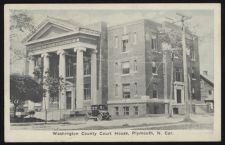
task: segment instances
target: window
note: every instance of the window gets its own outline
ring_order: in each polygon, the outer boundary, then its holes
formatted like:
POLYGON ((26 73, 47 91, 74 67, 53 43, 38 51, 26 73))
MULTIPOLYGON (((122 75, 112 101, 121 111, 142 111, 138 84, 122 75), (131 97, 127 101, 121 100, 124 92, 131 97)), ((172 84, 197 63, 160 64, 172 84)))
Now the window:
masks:
POLYGON ((124 39, 126 40, 122 40, 122 52, 126 52, 127 51, 128 39, 124 39))
POLYGON ((72 99, 71 98, 72 94, 71 96, 71 91, 67 91, 66 94, 66 109, 71 109, 71 101, 72 99))
POLYGON ((86 56, 84 56, 83 60, 84 58, 84 75, 90 75, 91 73, 91 64, 90 57, 86 56))
POLYGON ((154 62, 152 62, 152 72, 153 74, 157 74, 156 67, 156 63, 154 62))
POLYGON ((76 65, 74 65, 74 61, 72 61, 76 59, 75 58, 70 56, 66 57, 66 77, 73 77, 75 75, 76 65))
POLYGON ((39 57, 35 60, 35 67, 40 67, 42 64, 42 59, 43 58, 39 57))
POLYGON ((118 84, 115 84, 115 96, 118 96, 118 84))
POLYGON ((157 48, 157 41, 156 36, 153 35, 151 39, 151 46, 153 50, 156 50, 157 48))
POLYGON ((136 96, 137 94, 137 83, 134 84, 134 90, 136 96))
POLYGON ((130 72, 130 63, 128 62, 123 62, 122 65, 122 74, 129 74, 130 72))
POLYGON ((130 84, 123 84, 123 98, 130 98, 130 84))
POLYGON ((196 68, 192 67, 192 79, 193 79, 197 78, 195 76, 195 69, 196 68))
POLYGON ((134 114, 137 115, 138 115, 138 106, 134 106, 134 114))
POLYGON ((181 90, 179 89, 177 89, 177 103, 181 103, 182 102, 181 97, 181 90))
POLYGON ((194 49, 190 49, 191 51, 191 59, 194 60, 195 60, 195 50, 194 49))
POLYGON ((179 82, 181 81, 181 69, 179 68, 175 68, 175 80, 179 82))
POLYGON ((118 36, 115 36, 115 48, 118 48, 118 36))
POLYGON ((195 95, 195 88, 192 88, 192 93, 191 91, 192 95, 192 99, 194 99, 195 95))
POLYGON ((137 44, 137 34, 138 33, 134 32, 133 37, 134 41, 133 39, 133 44, 137 44))
POLYGON ((115 66, 115 73, 119 72, 118 71, 118 63, 116 61, 115 66))
POLYGON ((212 90, 207 91, 209 92, 209 95, 212 95, 212 90))
POLYGON ((126 106, 124 108, 123 106, 124 116, 129 116, 129 108, 130 107, 126 106))
POLYGON ((157 98, 158 97, 157 90, 158 86, 157 83, 153 83, 153 98, 157 98))
POLYGON ((137 69, 137 60, 134 60, 134 70, 136 73, 137 69))
POLYGON ((88 100, 91 99, 91 85, 89 84, 84 84, 84 100, 88 100))
POLYGON ((119 107, 115 107, 115 115, 118 116, 119 116, 119 107))

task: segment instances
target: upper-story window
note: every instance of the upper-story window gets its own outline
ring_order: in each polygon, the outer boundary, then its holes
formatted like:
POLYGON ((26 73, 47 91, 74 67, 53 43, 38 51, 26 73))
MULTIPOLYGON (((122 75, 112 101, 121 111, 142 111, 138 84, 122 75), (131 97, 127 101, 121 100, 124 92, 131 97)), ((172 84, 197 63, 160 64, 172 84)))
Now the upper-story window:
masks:
POLYGON ((124 35, 122 38, 122 52, 127 52, 128 46, 128 35, 124 35))
POLYGON ((158 93, 157 89, 158 87, 157 83, 153 83, 153 98, 157 98, 158 97, 158 93))
POLYGON ((152 72, 153 74, 157 74, 156 64, 157 63, 153 61, 152 64, 152 72))
POLYGON ((207 91, 209 92, 209 95, 212 95, 212 90, 207 91))
POLYGON ((75 75, 76 65, 75 66, 73 60, 76 60, 72 57, 68 56, 66 58, 66 77, 73 77, 75 75))
POLYGON ((91 71, 90 65, 87 61, 85 64, 84 62, 84 75, 90 75, 91 71))
POLYGON ((130 98, 130 84, 123 84, 123 98, 130 98))
POLYGON ((84 84, 84 100, 88 100, 91 99, 91 85, 89 84, 84 84))
POLYGON ((137 60, 134 60, 134 72, 136 72, 138 68, 137 67, 137 60))
POLYGON ((137 44, 137 33, 135 31, 133 34, 133 44, 137 44))
POLYGON ((196 79, 195 72, 195 68, 193 66, 192 68, 192 79, 196 79))
POLYGON ((151 44, 152 50, 156 50, 157 48, 157 38, 154 34, 151 38, 151 44))
POLYGON ((127 62, 123 62, 122 65, 122 74, 129 74, 130 72, 130 64, 128 60, 127 62))
POLYGON ((175 80, 179 82, 181 81, 181 79, 182 73, 181 68, 175 68, 175 80))
POLYGON ((40 57, 38 57, 35 62, 35 67, 39 67, 42 66, 42 58, 40 57))
POLYGON ((195 52, 195 50, 194 49, 190 49, 191 51, 191 59, 194 60, 196 59, 195 52))
POLYGON ((118 96, 118 84, 115 84, 115 96, 118 96))
POLYGON ((134 92, 136 96, 138 93, 137 84, 135 81, 134 86, 134 92))
POLYGON ((89 57, 87 56, 85 56, 84 59, 84 75, 90 75, 91 73, 91 62, 89 57))
POLYGON ((118 48, 118 36, 115 36, 115 48, 118 48))
POLYGON ((192 93, 192 99, 194 99, 195 95, 195 88, 192 88, 191 95, 192 93))
POLYGON ((118 62, 115 62, 115 73, 119 72, 118 71, 118 62))

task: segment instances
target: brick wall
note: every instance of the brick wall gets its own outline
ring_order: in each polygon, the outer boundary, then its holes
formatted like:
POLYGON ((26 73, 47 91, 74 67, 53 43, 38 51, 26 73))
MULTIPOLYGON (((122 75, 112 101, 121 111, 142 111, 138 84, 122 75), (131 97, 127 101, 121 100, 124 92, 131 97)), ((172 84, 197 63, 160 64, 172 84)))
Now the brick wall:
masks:
POLYGON ((132 24, 114 27, 109 29, 108 34, 108 49, 109 47, 108 56, 109 60, 108 65, 108 76, 109 100, 120 99, 121 99, 122 95, 122 84, 125 83, 130 83, 131 93, 131 98, 138 97, 143 96, 141 95, 146 95, 145 72, 145 47, 144 26, 143 21, 139 21, 137 22, 132 24), (129 60, 130 64, 130 73, 126 75, 122 75, 121 63, 129 60), (122 52, 122 38, 124 35, 124 30, 125 32, 128 36, 128 48, 127 52, 122 52), (118 97, 115 97, 115 85, 118 84, 118 97), (134 71, 134 60, 138 61, 137 62, 137 71, 134 71), (135 83, 137 83, 137 95, 135 95, 134 88, 135 83), (118 46, 116 49, 115 41, 115 37, 118 37, 118 46), (137 39, 136 44, 132 43, 134 42, 134 33, 136 33, 137 39), (118 70, 116 73, 115 63, 119 64, 118 65, 118 70))
POLYGON ((146 113, 146 104, 144 103, 139 103, 135 104, 111 104, 108 106, 108 110, 110 114, 113 118, 117 118, 136 117, 144 116, 146 113), (123 107, 129 107, 129 115, 124 115, 124 111, 123 107), (138 114, 135 114, 135 107, 138 107, 138 114), (115 107, 118 107, 119 110, 118 111, 119 114, 116 114, 116 110, 115 107))

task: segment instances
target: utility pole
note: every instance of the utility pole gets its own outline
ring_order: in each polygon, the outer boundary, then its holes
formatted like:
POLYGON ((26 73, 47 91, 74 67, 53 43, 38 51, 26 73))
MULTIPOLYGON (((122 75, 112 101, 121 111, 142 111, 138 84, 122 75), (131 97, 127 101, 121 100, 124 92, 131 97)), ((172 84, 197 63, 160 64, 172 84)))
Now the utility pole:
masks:
POLYGON ((183 58, 183 66, 184 82, 184 91, 185 105, 185 109, 186 111, 184 120, 186 121, 190 120, 190 108, 189 104, 188 89, 188 81, 187 66, 187 61, 186 54, 187 56, 186 52, 187 53, 186 47, 185 32, 185 20, 187 20, 191 18, 191 17, 184 16, 183 14, 177 13, 177 15, 181 17, 182 29, 182 42, 183 58))
POLYGON ((170 102, 169 107, 169 117, 172 117, 173 116, 172 103, 173 89, 173 84, 174 86, 173 82, 174 84, 173 77, 173 69, 174 65, 173 67, 174 52, 172 50, 171 55, 171 79, 170 84, 171 82, 170 86, 171 84, 170 89, 170 100, 169 104, 170 102))

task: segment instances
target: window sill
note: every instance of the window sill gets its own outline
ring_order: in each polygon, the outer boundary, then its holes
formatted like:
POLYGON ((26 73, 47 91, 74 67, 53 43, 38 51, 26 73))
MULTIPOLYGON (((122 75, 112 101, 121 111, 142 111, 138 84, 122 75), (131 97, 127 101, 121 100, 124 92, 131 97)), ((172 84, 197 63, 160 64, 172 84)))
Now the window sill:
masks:
POLYGON ((124 51, 126 52, 121 52, 121 54, 126 54, 130 52, 128 51, 124 51))
POLYGON ((158 74, 154 73, 151 74, 154 76, 158 76, 158 74))
POLYGON ((127 74, 121 74, 121 76, 129 76, 130 74, 131 73, 127 74))
POLYGON ((163 52, 159 51, 153 49, 152 52, 162 54, 162 53, 163 52))
POLYGON ((64 78, 68 79, 73 79, 75 77, 73 76, 69 76, 64 78))
POLYGON ((197 78, 193 78, 191 79, 195 81, 196 79, 197 78))

